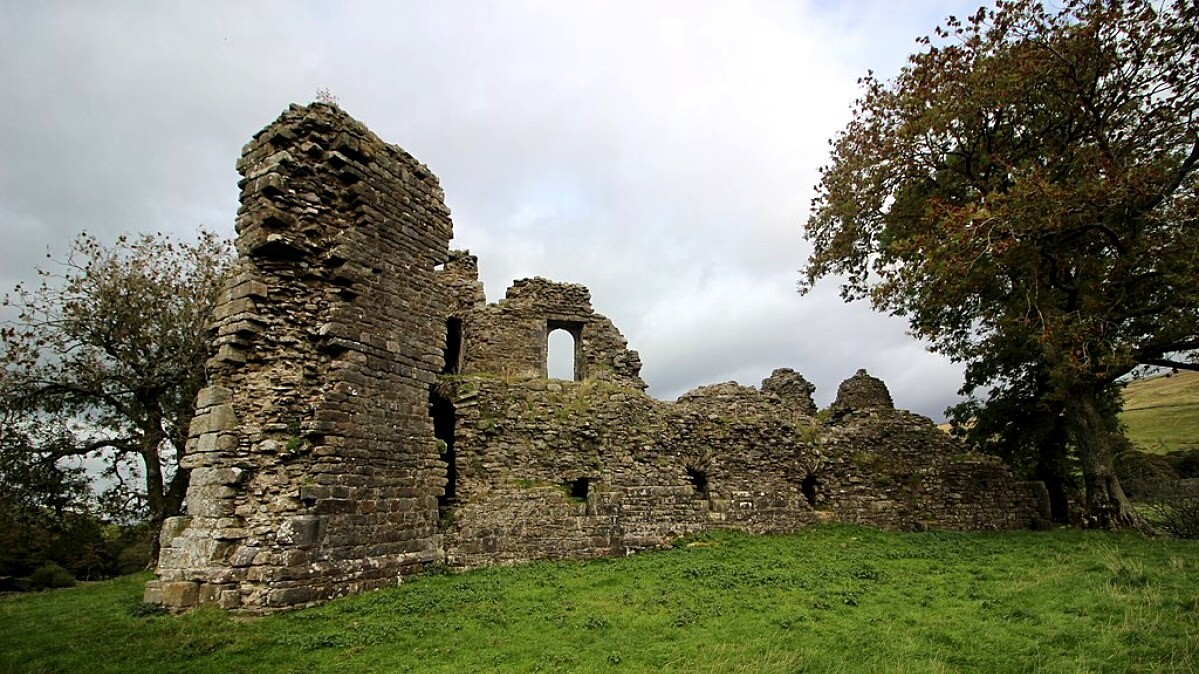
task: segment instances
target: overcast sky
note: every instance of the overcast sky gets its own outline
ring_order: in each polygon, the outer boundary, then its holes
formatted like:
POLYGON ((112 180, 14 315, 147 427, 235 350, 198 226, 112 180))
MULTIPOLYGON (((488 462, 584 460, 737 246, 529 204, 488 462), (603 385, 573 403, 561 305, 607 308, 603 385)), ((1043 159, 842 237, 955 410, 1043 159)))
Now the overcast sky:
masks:
POLYGON ((794 367, 815 384, 818 405, 831 403, 839 382, 863 367, 887 382, 898 405, 939 419, 961 384, 961 371, 906 335, 904 322, 841 301, 831 280, 806 297, 794 290, 809 249, 801 234, 819 167, 828 161, 828 139, 847 123, 859 76, 871 69, 888 77, 947 14, 971 14, 980 0, 538 1, 222 2, 0 0, 0 291, 30 277, 48 250, 61 253, 81 229, 110 242, 120 232, 162 231, 189 238, 201 226, 231 237, 237 204, 235 164, 243 144, 292 102, 307 103, 323 88, 380 137, 411 152, 440 178, 455 224, 454 246, 478 254, 488 297, 496 301, 513 279, 536 275, 588 285, 596 310, 610 317, 641 355, 651 394, 669 400, 696 386, 731 380, 755 386, 776 367, 794 367))

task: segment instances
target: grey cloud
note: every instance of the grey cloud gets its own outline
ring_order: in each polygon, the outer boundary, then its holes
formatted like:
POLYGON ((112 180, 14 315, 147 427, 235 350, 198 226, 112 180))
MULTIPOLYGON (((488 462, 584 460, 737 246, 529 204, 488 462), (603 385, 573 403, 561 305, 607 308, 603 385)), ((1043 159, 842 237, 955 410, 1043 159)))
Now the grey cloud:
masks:
POLYGON ((61 252, 81 228, 110 239, 122 231, 169 231, 187 237, 201 224, 230 235, 237 204, 235 162, 241 146, 289 102, 309 100, 318 88, 329 88, 349 112, 429 165, 440 178, 455 218, 456 245, 476 252, 492 300, 515 278, 536 275, 588 284, 597 310, 611 317, 643 355, 646 377, 656 395, 672 397, 697 385, 730 379, 753 385, 777 366, 795 367, 812 380, 826 405, 840 381, 862 366, 887 379, 897 402, 937 417, 960 383, 960 371, 904 335, 902 323, 838 301, 831 286, 804 298, 793 292, 807 249, 799 233, 820 165, 827 161, 827 140, 845 123, 859 74, 897 71, 917 36, 928 32, 945 14, 973 10, 968 0, 833 3, 768 0, 740 3, 663 2, 414 2, 162 3, 7 2, 0 38, 0 276, 4 288, 29 275, 47 246, 61 252))

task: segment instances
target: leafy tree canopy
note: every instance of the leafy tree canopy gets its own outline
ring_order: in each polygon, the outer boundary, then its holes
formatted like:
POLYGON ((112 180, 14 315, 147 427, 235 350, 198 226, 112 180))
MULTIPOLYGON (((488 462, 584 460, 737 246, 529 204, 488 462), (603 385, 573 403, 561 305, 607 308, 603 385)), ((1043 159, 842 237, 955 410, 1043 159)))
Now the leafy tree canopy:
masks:
POLYGON ((930 341, 932 349, 967 365, 964 393, 986 384, 1013 409, 1026 409, 1031 399, 1059 412, 1082 462, 1090 522, 1108 526, 1136 521, 1112 469, 1111 385, 1141 365, 1199 369, 1199 182, 1199 5, 1191 0, 1157 3, 1140 0, 1067 0, 1054 9, 1034 0, 1009 0, 962 20, 950 17, 893 81, 864 76, 852 120, 834 141, 831 163, 824 168, 804 234, 814 247, 799 287, 805 293, 822 276, 840 276, 845 299, 868 298, 877 309, 906 317, 914 334, 930 341))
POLYGON ((205 380, 204 364, 209 353, 212 311, 232 258, 230 244, 204 231, 195 242, 181 243, 159 235, 123 236, 110 248, 85 233, 77 238, 65 260, 50 258, 37 287, 18 286, 3 302, 16 317, 0 324, 0 409, 10 421, 5 431, 21 434, 22 443, 9 443, 0 459, 13 470, 33 460, 47 468, 67 456, 102 457, 108 464, 109 504, 118 510, 147 515, 153 526, 179 511, 187 484, 187 472, 178 467, 193 414, 194 397, 205 380))

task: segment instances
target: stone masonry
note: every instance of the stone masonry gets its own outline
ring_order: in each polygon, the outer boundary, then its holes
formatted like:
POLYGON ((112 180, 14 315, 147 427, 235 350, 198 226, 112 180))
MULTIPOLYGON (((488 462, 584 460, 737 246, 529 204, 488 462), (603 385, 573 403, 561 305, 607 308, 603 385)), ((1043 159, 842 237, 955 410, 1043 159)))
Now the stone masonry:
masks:
POLYGON ((247 145, 237 169, 244 176, 237 224, 239 261, 215 315, 217 354, 210 363, 212 384, 200 393, 185 466, 191 470, 187 515, 164 526, 158 581, 149 583, 145 598, 176 607, 212 602, 226 608, 259 611, 299 606, 397 582, 397 578, 440 556, 437 498, 443 491, 444 471, 427 406, 428 392, 442 368, 446 306, 434 267, 447 262, 451 225, 438 182, 428 169, 333 106, 291 107, 247 145))
POLYGON ((178 610, 209 603, 240 612, 263 613, 306 606, 342 595, 395 584, 432 561, 462 568, 539 559, 618 555, 668 544, 677 536, 715 528, 784 533, 817 521, 841 520, 902 529, 1027 527, 1046 515, 1044 485, 1017 481, 999 459, 966 452, 926 418, 895 409, 885 384, 862 371, 844 383, 827 415, 817 414, 810 384, 794 370, 778 369, 756 389, 731 382, 702 387, 668 403, 646 396, 639 357, 609 320, 593 310, 585 287, 537 278, 516 281, 501 302, 487 304, 474 255, 448 249, 453 230, 438 182, 429 170, 399 148, 386 144, 334 105, 292 106, 247 145, 237 168, 244 178, 237 226, 239 263, 217 309, 210 385, 200 393, 184 464, 192 472, 185 517, 171 518, 163 528, 158 578, 146 585, 145 599, 178 610), (547 335, 564 329, 574 340, 574 381, 547 379, 547 335))

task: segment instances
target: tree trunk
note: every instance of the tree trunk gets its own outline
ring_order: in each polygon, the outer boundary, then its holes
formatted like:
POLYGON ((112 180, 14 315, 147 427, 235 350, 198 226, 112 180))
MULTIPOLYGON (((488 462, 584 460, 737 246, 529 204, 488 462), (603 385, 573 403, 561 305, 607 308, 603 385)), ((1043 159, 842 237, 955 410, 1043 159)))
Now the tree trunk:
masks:
MULTIPOLYGON (((165 479, 163 461, 160 451, 165 442, 179 442, 176 438, 168 434, 164 427, 161 400, 148 394, 138 398, 147 411, 147 418, 142 426, 143 434, 140 451, 145 470, 145 482, 148 510, 148 522, 151 532, 150 553, 147 565, 156 567, 161 546, 160 533, 165 520, 180 513, 189 479, 189 472, 177 467, 168 485, 165 479)), ((179 445, 176 456, 181 457, 184 450, 179 445)))
POLYGON ((1052 521, 1061 524, 1071 523, 1069 493, 1074 485, 1071 477, 1068 456, 1068 435, 1062 418, 1055 414, 1051 420, 1052 428, 1038 455, 1034 476, 1045 484, 1049 496, 1052 521))
POLYGON ((1060 524, 1069 524, 1071 520, 1069 493, 1070 484, 1068 478, 1064 478, 1058 471, 1051 469, 1043 471, 1039 465, 1038 470, 1035 474, 1035 478, 1045 484, 1049 499, 1050 515, 1051 521, 1060 524))
MULTIPOLYGON (((156 443, 151 447, 143 447, 140 453, 142 457, 145 473, 145 483, 148 511, 148 522, 151 534, 149 564, 156 564, 160 549, 160 538, 159 533, 167 516, 166 512, 163 476, 156 443)), ((151 442, 147 438, 146 445, 151 442)))
POLYGON ((1114 468, 1115 443, 1099 405, 1096 393, 1092 388, 1073 392, 1065 406, 1065 413, 1076 443, 1083 471, 1086 496, 1084 525, 1088 527, 1114 529, 1126 526, 1143 529, 1145 525, 1124 494, 1114 468))
POLYGON ((148 522, 151 534, 148 564, 156 566, 160 550, 160 534, 163 523, 170 514, 168 507, 160 449, 167 438, 163 428, 162 415, 157 400, 142 398, 142 402, 148 413, 146 421, 142 426, 143 435, 141 439, 140 453, 145 468, 145 482, 148 510, 148 522))
MULTIPOLYGON (((148 522, 151 531, 150 554, 147 560, 147 568, 156 567, 161 544, 159 534, 166 519, 181 514, 184 500, 189 481, 189 471, 181 468, 177 468, 169 483, 165 482, 161 461, 156 444, 153 449, 143 448, 141 454, 145 468, 145 487, 147 492, 148 522)), ((166 441, 164 436, 159 442, 166 441)))

